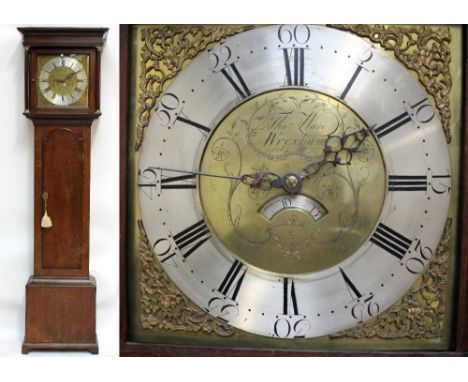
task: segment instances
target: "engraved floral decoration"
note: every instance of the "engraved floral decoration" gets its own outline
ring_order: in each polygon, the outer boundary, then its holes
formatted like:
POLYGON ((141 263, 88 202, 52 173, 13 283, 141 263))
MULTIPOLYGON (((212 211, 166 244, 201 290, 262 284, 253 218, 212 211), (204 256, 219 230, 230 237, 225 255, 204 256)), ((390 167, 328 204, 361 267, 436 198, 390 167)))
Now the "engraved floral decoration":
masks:
POLYGON ((145 130, 148 125, 151 113, 160 97, 180 71, 190 63, 192 59, 214 42, 219 42, 227 37, 251 28, 250 26, 235 25, 231 26, 197 25, 186 26, 182 25, 171 26, 167 25, 146 28, 142 29, 140 37, 143 45, 140 55, 140 74, 138 86, 137 136, 135 148, 138 152, 141 145, 145 130))
POLYGON ((355 25, 341 25, 330 25, 337 29, 345 30, 366 38, 386 49, 394 53, 395 57, 408 68, 416 72, 419 80, 426 90, 433 98, 441 119, 447 143, 451 141, 450 125, 451 113, 450 100, 449 96, 452 85, 452 80, 449 66, 451 61, 451 54, 449 46, 451 39, 450 29, 446 27, 412 26, 355 25))

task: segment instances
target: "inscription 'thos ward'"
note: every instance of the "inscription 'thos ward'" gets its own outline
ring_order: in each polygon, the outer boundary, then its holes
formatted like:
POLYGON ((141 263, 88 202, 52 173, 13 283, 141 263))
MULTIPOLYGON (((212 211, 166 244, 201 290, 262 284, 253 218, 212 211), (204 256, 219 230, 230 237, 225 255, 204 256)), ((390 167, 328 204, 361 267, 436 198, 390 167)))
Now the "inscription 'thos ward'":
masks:
POLYGON ((281 95, 271 99, 267 99, 263 104, 253 106, 249 111, 242 116, 244 126, 247 125, 247 141, 261 154, 267 158, 282 159, 290 155, 296 154, 306 158, 312 158, 322 155, 324 146, 329 136, 335 134, 340 135, 346 131, 351 131, 359 129, 362 123, 353 114, 342 107, 336 101, 304 92, 303 96, 296 97, 281 95))

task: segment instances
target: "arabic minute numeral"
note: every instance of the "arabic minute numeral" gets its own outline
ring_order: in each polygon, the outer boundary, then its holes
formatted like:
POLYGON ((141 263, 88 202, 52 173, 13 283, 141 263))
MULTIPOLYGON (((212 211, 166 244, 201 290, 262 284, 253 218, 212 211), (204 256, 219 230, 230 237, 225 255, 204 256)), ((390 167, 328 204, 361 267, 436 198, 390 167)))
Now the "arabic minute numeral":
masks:
POLYGON ((372 318, 379 314, 380 310, 380 306, 377 302, 373 301, 374 297, 373 293, 369 293, 368 297, 367 297, 361 301, 359 299, 358 302, 352 306, 351 310, 351 314, 354 319, 358 321, 358 323, 362 323, 366 317, 372 318))
POLYGON ((427 98, 425 98, 413 105, 411 105, 407 102, 404 104, 408 106, 406 111, 384 123, 379 126, 374 127, 373 130, 377 137, 381 140, 385 136, 390 133, 396 130, 412 121, 416 123, 420 123, 424 124, 429 123, 433 119, 435 115, 435 111, 430 103, 427 98))
POLYGON ((273 327, 273 336, 281 338, 301 338, 305 337, 305 334, 311 327, 310 321, 304 316, 300 315, 298 307, 297 297, 296 294, 294 280, 289 278, 283 278, 283 307, 282 314, 278 315, 273 327))
POLYGON ((174 248, 175 246, 185 260, 202 245, 211 238, 208 228, 204 220, 201 220, 178 233, 172 237, 173 244, 169 238, 159 238, 153 245, 153 251, 162 263, 163 263, 175 256, 177 253, 174 248))
POLYGON ((192 120, 183 114, 180 100, 175 94, 171 93, 165 93, 161 96, 159 104, 156 107, 154 112, 160 123, 162 127, 167 127, 169 128, 174 125, 175 122, 179 122, 196 128, 200 131, 208 134, 211 130, 206 126, 202 124, 192 120))
POLYGON ((354 72, 351 78, 344 89, 339 98, 343 100, 345 99, 352 87, 358 78, 363 69, 367 72, 369 70, 365 68, 364 64, 370 61, 373 57, 373 53, 371 47, 364 52, 360 58, 360 62, 357 65, 357 67, 354 72))
POLYGON ((223 42, 217 44, 212 48, 208 49, 208 53, 209 68, 215 72, 219 71, 226 66, 231 59, 232 55, 231 48, 223 42))
POLYGON ((166 238, 159 238, 153 245, 153 251, 158 258, 161 263, 163 263, 170 259, 174 256, 176 255, 176 251, 172 251, 172 245, 170 240, 166 238))
POLYGON ((226 275, 218 287, 217 292, 222 295, 222 297, 218 296, 212 297, 208 302, 207 307, 207 311, 226 322, 238 315, 239 311, 237 302, 236 301, 237 297, 243 283, 247 270, 247 269, 242 263, 237 260, 235 260, 229 269, 226 275))
POLYGON ((304 24, 298 25, 281 25, 278 29, 278 39, 281 43, 286 45, 291 44, 297 45, 298 44, 306 44, 309 40, 311 36, 311 32, 309 26, 304 24))
POLYGON ((447 174, 448 175, 432 175, 431 184, 431 188, 434 193, 439 194, 450 193, 451 189, 451 176, 447 174))
POLYGON ((309 320, 303 316, 284 316, 278 318, 275 322, 273 328, 274 337, 283 338, 305 338, 306 332, 310 330, 311 324, 309 320))
POLYGON ((168 127, 173 124, 177 114, 180 104, 180 100, 175 94, 171 93, 164 93, 161 97, 159 102, 156 106, 154 112, 159 121, 163 127, 168 127))
POLYGON ((433 253, 432 249, 426 246, 426 247, 421 244, 421 240, 418 240, 414 250, 417 254, 408 258, 405 262, 405 266, 407 271, 414 275, 418 275, 422 273, 427 263, 431 258, 433 253))

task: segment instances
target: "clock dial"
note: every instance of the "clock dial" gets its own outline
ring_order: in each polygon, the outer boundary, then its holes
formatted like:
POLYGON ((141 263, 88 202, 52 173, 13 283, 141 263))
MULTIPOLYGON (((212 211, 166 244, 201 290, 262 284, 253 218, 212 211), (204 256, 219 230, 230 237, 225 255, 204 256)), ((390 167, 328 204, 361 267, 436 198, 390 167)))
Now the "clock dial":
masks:
POLYGON ((86 100, 88 84, 88 55, 73 55, 67 56, 62 54, 58 56, 40 56, 38 58, 40 69, 38 73, 38 88, 42 98, 39 98, 39 106, 56 106, 60 107, 67 106, 81 106, 86 100))
POLYGON ((285 25, 258 28, 239 34, 209 48, 181 72, 162 96, 154 111, 144 140, 139 163, 140 204, 143 222, 156 259, 182 291, 195 303, 211 314, 240 329, 261 335, 284 338, 301 338, 330 334, 356 325, 377 315, 397 300, 412 285, 434 253, 445 222, 450 194, 450 164, 443 131, 432 104, 417 82, 396 62, 360 38, 326 27, 285 25))

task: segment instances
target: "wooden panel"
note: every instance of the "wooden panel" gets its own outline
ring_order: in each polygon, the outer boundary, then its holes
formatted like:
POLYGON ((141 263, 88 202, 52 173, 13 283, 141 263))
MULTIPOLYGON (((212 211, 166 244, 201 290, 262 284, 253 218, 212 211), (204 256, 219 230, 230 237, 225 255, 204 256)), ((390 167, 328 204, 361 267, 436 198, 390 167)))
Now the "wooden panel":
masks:
POLYGON ((83 204, 82 185, 84 181, 84 169, 83 140, 81 135, 69 129, 53 129, 49 134, 42 136, 43 180, 43 191, 48 193, 47 210, 53 222, 52 228, 43 230, 42 241, 42 268, 71 269, 77 269, 81 268, 83 233, 82 224, 83 218, 82 214, 83 204))
POLYGON ((461 156, 462 160, 460 173, 462 177, 462 183, 460 200, 461 202, 461 225, 459 233, 461 237, 460 248, 459 271, 458 306, 458 318, 455 342, 457 351, 462 352, 468 352, 468 143, 466 130, 468 126, 468 32, 465 26, 464 33, 465 48, 464 63, 465 76, 464 85, 464 130, 461 156))
POLYGON ((35 275, 42 276, 88 276, 89 254, 89 162, 90 128, 84 127, 70 126, 66 127, 36 127, 35 194, 35 275), (48 192, 47 211, 52 221, 52 228, 41 228, 41 220, 44 213, 44 202, 42 196, 44 192, 48 192))
POLYGON ((129 102, 129 70, 130 66, 129 59, 129 32, 130 28, 129 25, 120 25, 120 122, 120 147, 119 152, 120 158, 120 175, 119 184, 120 196, 119 207, 120 205, 119 218, 120 243, 119 250, 120 256, 119 260, 120 272, 120 293, 119 297, 120 305, 120 351, 122 355, 127 350, 128 336, 128 291, 127 268, 127 208, 127 181, 128 183, 127 169, 128 125, 128 120, 129 112, 128 108, 129 102))
POLYGON ((95 315, 96 293, 96 286, 94 278, 74 279, 51 279, 31 277, 26 287, 26 325, 25 342, 26 348, 23 348, 23 352, 38 348, 42 349, 49 348, 59 349, 70 344, 87 344, 84 350, 97 350, 95 330, 96 319, 95 315))
POLYGON ((102 46, 105 41, 105 35, 109 28, 83 28, 61 27, 50 28, 34 27, 21 27, 17 29, 24 35, 24 44, 31 47, 39 46, 40 47, 46 46, 59 47, 67 46, 68 47, 77 47, 102 46))

